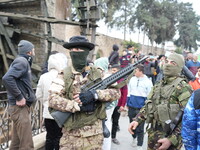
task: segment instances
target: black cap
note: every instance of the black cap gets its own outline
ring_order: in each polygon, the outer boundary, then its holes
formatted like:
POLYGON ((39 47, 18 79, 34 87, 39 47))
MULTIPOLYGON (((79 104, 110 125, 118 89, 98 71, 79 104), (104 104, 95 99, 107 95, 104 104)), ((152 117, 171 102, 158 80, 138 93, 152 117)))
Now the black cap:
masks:
POLYGON ((85 50, 89 50, 89 51, 93 49, 95 45, 94 44, 89 42, 87 38, 84 36, 74 36, 69 39, 69 42, 64 43, 63 46, 63 47, 68 49, 75 48, 79 48, 85 50))
POLYGON ((113 46, 113 50, 116 51, 120 50, 119 49, 118 45, 114 44, 113 46))
POLYGON ((165 55, 161 55, 163 54, 159 55, 157 59, 159 60, 163 57, 165 57, 165 55))
POLYGON ((127 49, 132 48, 132 45, 128 45, 127 48, 127 49))

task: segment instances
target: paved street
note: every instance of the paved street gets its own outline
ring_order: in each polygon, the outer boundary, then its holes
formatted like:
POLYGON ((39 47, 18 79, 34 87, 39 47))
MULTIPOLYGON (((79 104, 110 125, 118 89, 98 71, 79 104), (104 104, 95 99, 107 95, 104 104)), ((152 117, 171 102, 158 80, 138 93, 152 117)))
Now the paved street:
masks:
MULTIPOLYGON (((112 147, 111 150, 136 150, 136 147, 133 147, 131 146, 132 140, 133 139, 131 135, 128 131, 129 119, 127 115, 123 116, 123 113, 120 118, 119 124, 120 126, 120 130, 121 131, 117 132, 117 139, 119 140, 120 144, 121 145, 117 145, 112 143, 112 147)), ((147 148, 147 135, 145 135, 144 143, 143 145, 143 149, 146 150, 147 148)))
MULTIPOLYGON (((128 131, 129 119, 127 115, 128 114, 121 114, 120 120, 119 123, 120 127, 120 131, 118 132, 117 133, 117 139, 119 140, 120 144, 121 145, 117 145, 112 143, 112 145, 111 150, 137 150, 137 148, 136 147, 132 147, 131 145, 132 141, 132 137, 128 131)), ((143 146, 143 150, 147 150, 147 134, 145 134, 143 146)), ((181 150, 185 150, 183 147, 181 150)))

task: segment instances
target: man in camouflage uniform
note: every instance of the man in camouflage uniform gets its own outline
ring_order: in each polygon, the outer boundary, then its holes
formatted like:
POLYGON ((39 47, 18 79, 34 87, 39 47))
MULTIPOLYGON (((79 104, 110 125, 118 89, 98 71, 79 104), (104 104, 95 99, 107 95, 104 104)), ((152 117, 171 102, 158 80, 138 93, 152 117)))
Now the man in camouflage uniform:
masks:
POLYGON ((101 150, 103 142, 103 137, 102 120, 106 118, 105 107, 105 102, 114 100, 119 99, 120 95, 119 90, 115 89, 110 89, 91 91, 86 91, 85 93, 81 93, 81 87, 89 82, 93 81, 101 77, 101 72, 98 68, 90 67, 90 70, 85 71, 86 63, 86 59, 88 55, 90 50, 94 49, 94 44, 89 42, 85 37, 81 36, 74 36, 70 38, 69 43, 65 43, 63 46, 70 50, 70 54, 72 61, 72 67, 70 66, 65 69, 63 73, 59 74, 55 81, 51 84, 50 90, 49 107, 63 112, 72 112, 72 114, 65 123, 62 131, 63 135, 60 141, 60 150, 101 150))
POLYGON ((178 54, 170 54, 166 61, 166 63, 164 66, 164 78, 158 83, 154 86, 149 95, 144 107, 140 111, 130 124, 128 131, 132 134, 134 134, 134 130, 141 122, 146 121, 151 124, 151 128, 147 129, 148 135, 148 150, 156 150, 154 149, 163 150, 178 150, 182 147, 181 133, 180 135, 181 127, 181 122, 170 134, 166 134, 165 125, 165 121, 170 120, 174 120, 181 108, 185 107, 186 103, 192 92, 190 86, 186 82, 184 78, 180 76, 182 69, 184 65, 184 60, 182 56, 178 54))

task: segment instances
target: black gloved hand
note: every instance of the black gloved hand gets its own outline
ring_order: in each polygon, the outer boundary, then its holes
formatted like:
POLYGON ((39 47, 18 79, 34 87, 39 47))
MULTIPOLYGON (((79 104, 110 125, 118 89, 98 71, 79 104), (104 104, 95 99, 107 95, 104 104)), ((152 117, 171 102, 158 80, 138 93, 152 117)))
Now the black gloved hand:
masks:
POLYGON ((80 107, 81 111, 86 112, 91 112, 95 111, 96 107, 95 105, 95 101, 93 101, 88 104, 83 105, 80 107))
POLYGON ((88 91, 84 93, 80 93, 79 98, 81 101, 83 105, 85 105, 91 103, 93 101, 95 101, 95 93, 97 95, 96 91, 94 90, 90 91, 88 91))

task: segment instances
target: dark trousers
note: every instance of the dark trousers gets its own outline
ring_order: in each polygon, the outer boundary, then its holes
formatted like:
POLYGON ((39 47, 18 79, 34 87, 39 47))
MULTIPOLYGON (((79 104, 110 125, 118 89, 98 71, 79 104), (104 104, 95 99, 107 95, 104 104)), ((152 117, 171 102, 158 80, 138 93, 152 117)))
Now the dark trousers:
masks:
POLYGON ((118 106, 116 106, 113 112, 112 117, 112 131, 111 132, 112 138, 116 138, 116 135, 119 124, 118 121, 119 123, 120 113, 118 111, 120 107, 118 106))
POLYGON ((147 77, 151 78, 151 80, 154 86, 156 79, 157 78, 153 75, 147 75, 147 77))
MULTIPOLYGON (((134 132, 134 135, 132 135, 134 139, 137 138, 137 144, 138 146, 142 146, 143 145, 144 133, 144 123, 141 123, 136 129, 134 132)), ((135 108, 129 107, 128 112, 128 114, 130 122, 132 122, 134 117, 138 114, 140 110, 139 108, 135 108)))
POLYGON ((55 121, 56 120, 48 119, 43 120, 45 121, 45 126, 47 133, 46 138, 46 142, 45 149, 48 150, 59 150, 59 145, 60 139, 62 136, 62 128, 59 127, 55 121))

